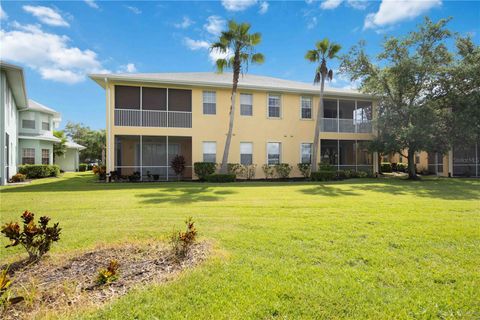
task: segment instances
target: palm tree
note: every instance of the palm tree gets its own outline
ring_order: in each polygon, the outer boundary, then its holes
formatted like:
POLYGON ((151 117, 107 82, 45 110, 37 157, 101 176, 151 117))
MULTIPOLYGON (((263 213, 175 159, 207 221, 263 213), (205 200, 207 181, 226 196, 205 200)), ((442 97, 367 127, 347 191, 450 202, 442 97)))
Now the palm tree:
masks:
POLYGON ((327 59, 334 59, 341 48, 341 46, 335 43, 331 42, 326 38, 316 43, 315 49, 307 51, 305 58, 311 62, 319 63, 315 73, 314 84, 318 84, 320 81, 320 86, 319 103, 317 113, 313 146, 312 165, 312 172, 317 171, 317 161, 320 129, 322 116, 324 87, 325 81, 327 79, 331 81, 333 78, 333 71, 327 67, 327 59))
POLYGON ((247 71, 249 63, 260 64, 264 62, 264 56, 260 53, 255 53, 255 46, 261 42, 261 34, 257 32, 249 34, 251 25, 247 23, 242 23, 238 24, 234 20, 230 20, 228 26, 228 30, 221 33, 219 40, 211 45, 211 50, 217 50, 228 57, 217 59, 216 64, 217 72, 221 73, 226 69, 232 69, 233 73, 233 82, 231 94, 231 100, 229 126, 220 171, 222 173, 227 173, 228 167, 228 158, 233 130, 235 109, 235 103, 238 83, 240 74, 247 71))

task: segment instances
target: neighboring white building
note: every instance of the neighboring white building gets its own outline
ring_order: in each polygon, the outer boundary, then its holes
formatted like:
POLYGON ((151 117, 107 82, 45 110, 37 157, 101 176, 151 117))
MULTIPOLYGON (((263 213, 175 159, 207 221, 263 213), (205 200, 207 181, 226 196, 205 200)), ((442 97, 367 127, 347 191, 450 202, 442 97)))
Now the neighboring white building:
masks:
MULTIPOLYGON (((5 151, 0 153, 0 165, 2 169, 0 175, 0 185, 4 185, 11 177, 17 173, 17 166, 24 164, 54 164, 53 145, 61 141, 53 135, 54 128, 58 128, 61 121, 61 115, 56 111, 37 102, 27 98, 23 69, 17 66, 6 63, 0 61, 1 73, 0 126, 0 148, 5 151)), ((63 171, 78 171, 79 159, 79 153, 84 147, 70 141, 66 143, 67 151, 63 157, 59 157, 56 162, 63 171)))

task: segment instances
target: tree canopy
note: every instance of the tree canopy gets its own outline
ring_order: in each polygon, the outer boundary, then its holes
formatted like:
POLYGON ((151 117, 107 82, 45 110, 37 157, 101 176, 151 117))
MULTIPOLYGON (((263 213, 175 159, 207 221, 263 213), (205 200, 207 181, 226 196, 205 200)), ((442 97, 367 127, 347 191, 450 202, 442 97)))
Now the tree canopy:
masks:
POLYGON ((105 130, 93 130, 89 127, 79 123, 68 122, 64 130, 66 135, 71 139, 77 143, 86 147, 86 149, 80 151, 80 161, 84 162, 87 161, 94 161, 102 159, 102 153, 105 147, 106 141, 106 137, 105 130))

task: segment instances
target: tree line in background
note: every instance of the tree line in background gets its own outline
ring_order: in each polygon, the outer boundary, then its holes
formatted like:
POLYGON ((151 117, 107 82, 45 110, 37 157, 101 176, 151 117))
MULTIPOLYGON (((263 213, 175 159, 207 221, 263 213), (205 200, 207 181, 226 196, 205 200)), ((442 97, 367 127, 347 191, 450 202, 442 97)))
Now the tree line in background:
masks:
MULTIPOLYGON (((359 91, 372 95, 378 104, 378 114, 373 124, 379 135, 370 143, 370 150, 383 154, 399 153, 408 159, 408 173, 410 179, 417 179, 414 157, 416 152, 424 151, 444 154, 455 145, 467 145, 480 141, 480 50, 470 37, 463 37, 450 31, 446 27, 450 19, 443 19, 433 23, 428 17, 418 29, 402 37, 386 37, 382 45, 382 50, 374 59, 366 53, 364 41, 352 47, 347 54, 338 57, 341 46, 326 39, 316 42, 315 49, 307 51, 305 59, 318 64, 315 71, 314 84, 320 83, 318 113, 314 132, 313 159, 317 156, 318 150, 321 114, 325 81, 332 80, 333 72, 327 65, 327 60, 341 58, 340 72, 349 76, 352 81, 359 82, 359 91), (448 47, 451 42, 455 44, 456 50, 452 51, 448 47)), ((222 72, 227 68, 232 69, 233 73, 229 124, 220 172, 225 173, 227 169, 229 149, 234 125, 235 98, 240 74, 248 72, 248 63, 264 63, 264 56, 255 52, 255 48, 261 41, 261 33, 249 33, 250 23, 237 23, 231 19, 227 31, 223 31, 218 41, 212 45, 211 50, 217 50, 230 57, 217 59, 217 71, 222 72)), ((316 170, 316 161, 312 162, 312 171, 316 170)))
POLYGON ((80 162, 105 162, 104 153, 106 142, 106 134, 104 129, 98 130, 94 130, 87 126, 81 123, 74 123, 69 121, 65 127, 64 130, 54 131, 54 135, 62 141, 54 145, 54 156, 62 156, 66 151, 66 144, 67 140, 73 141, 85 147, 85 149, 80 151, 80 162))

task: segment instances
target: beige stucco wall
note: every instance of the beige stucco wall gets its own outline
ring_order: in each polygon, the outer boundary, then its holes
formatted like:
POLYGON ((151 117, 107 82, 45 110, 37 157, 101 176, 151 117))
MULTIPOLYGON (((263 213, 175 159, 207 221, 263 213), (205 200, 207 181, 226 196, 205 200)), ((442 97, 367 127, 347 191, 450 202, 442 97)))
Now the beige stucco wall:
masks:
MULTIPOLYGON (((239 95, 237 95, 235 114, 235 121, 231 146, 229 156, 229 163, 240 163, 240 142, 253 142, 253 163, 257 164, 257 170, 256 177, 264 177, 261 167, 266 161, 267 156, 266 147, 267 142, 281 142, 281 162, 288 163, 294 167, 291 176, 301 176, 295 165, 300 162, 300 153, 301 143, 313 143, 315 119, 318 105, 318 96, 313 96, 313 120, 302 120, 300 112, 301 105, 300 100, 302 95, 294 93, 271 92, 244 90, 240 89, 238 93, 251 93, 253 97, 253 116, 240 116, 239 95), (268 93, 281 94, 281 119, 267 118, 267 101, 268 93)), ((141 86, 137 83, 115 82, 109 82, 106 87, 107 105, 107 171, 114 170, 114 135, 133 135, 192 136, 192 163, 203 161, 202 141, 215 141, 217 145, 217 163, 221 162, 227 132, 230 102, 230 89, 220 88, 202 88, 182 86, 167 86, 147 84, 140 84, 145 87, 149 86, 188 89, 192 89, 192 128, 163 128, 141 127, 126 127, 114 126, 114 84, 141 86), (203 115, 203 90, 216 91, 216 115, 203 115)), ((347 133, 329 133, 321 132, 321 139, 368 140, 373 139, 373 134, 347 133)), ((332 96, 330 98, 341 98, 345 100, 355 100, 355 98, 332 96)), ((359 98, 356 100, 369 100, 363 98, 359 98)))

